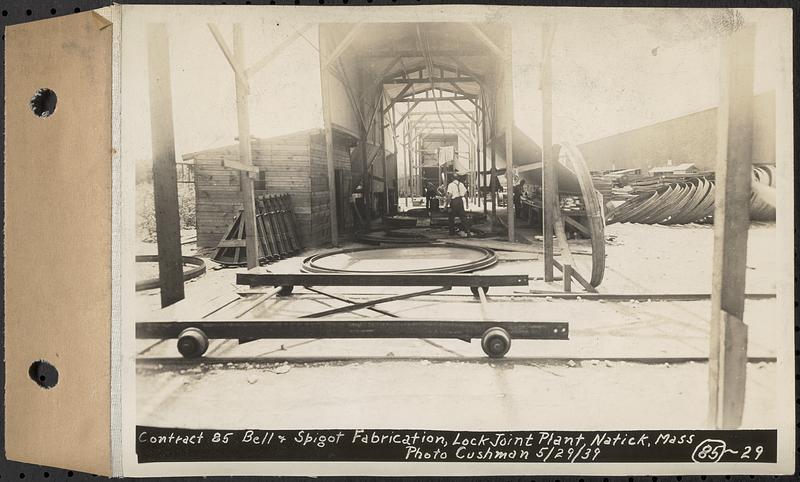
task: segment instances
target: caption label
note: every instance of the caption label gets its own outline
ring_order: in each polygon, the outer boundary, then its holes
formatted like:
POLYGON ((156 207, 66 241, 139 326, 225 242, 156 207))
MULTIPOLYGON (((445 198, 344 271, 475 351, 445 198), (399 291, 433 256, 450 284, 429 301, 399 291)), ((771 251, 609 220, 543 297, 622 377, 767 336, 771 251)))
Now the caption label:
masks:
POLYGON ((194 430, 138 426, 136 432, 139 463, 210 461, 366 461, 389 462, 491 462, 556 463, 677 463, 683 462, 706 463, 733 462, 776 463, 777 430, 689 431, 535 431, 483 432, 417 430, 379 430, 357 429, 327 430, 194 430))

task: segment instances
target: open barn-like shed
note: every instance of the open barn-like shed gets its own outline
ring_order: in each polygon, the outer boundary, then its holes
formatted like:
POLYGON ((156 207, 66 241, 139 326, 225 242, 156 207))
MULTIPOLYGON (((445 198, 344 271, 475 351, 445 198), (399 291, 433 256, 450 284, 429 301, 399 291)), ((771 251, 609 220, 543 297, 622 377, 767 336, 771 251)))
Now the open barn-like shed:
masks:
MULTIPOLYGON (((456 287, 468 288, 484 307, 489 286, 511 287, 560 281, 568 297, 574 279, 593 299, 630 300, 628 293, 597 293, 606 266, 606 207, 579 149, 572 144, 553 145, 551 52, 554 39, 552 19, 532 24, 542 44, 528 53, 535 61, 538 84, 515 87, 534 90, 542 102, 514 123, 512 27, 503 23, 397 22, 319 23, 316 44, 303 36, 314 24, 302 26, 258 61, 247 67, 241 23, 234 23, 232 45, 214 24, 207 25, 235 75, 238 144, 188 155, 195 163, 198 215, 217 229, 224 227, 223 218, 240 209, 237 239, 227 237, 217 246, 246 252, 247 271, 237 273, 237 284, 268 290, 244 293, 257 296, 253 304, 235 315, 236 320, 272 297, 291 295, 295 287, 349 304, 301 315, 305 318, 321 318, 362 308, 395 318, 374 305, 426 296, 456 287), (543 277, 530 271, 512 277, 448 271, 431 276, 416 271, 400 273, 415 255, 421 269, 433 263, 429 250, 411 254, 401 247, 392 258, 400 268, 389 268, 387 251, 365 254, 365 264, 380 267, 378 274, 314 265, 321 252, 291 266, 292 273, 256 269, 264 253, 267 262, 296 258, 302 247, 340 246, 352 236, 390 230, 387 221, 399 222, 400 200, 429 195, 432 186, 441 189, 454 177, 467 180, 468 190, 454 182, 455 194, 440 196, 450 201, 449 238, 455 236, 453 211, 459 210, 465 237, 472 236, 462 202, 471 195, 490 221, 491 244, 530 256, 541 238, 543 277), (274 59, 281 49, 302 37, 318 51, 323 129, 257 140, 250 133, 248 98, 252 74, 274 59), (260 208, 260 191, 274 195, 291 195, 304 246, 290 235, 287 247, 274 256, 262 242, 271 226, 263 222, 279 210, 260 208), (364 301, 324 292, 317 287, 441 287, 364 301), (522 211, 522 179, 538 187, 527 199, 541 217, 541 235, 526 240, 517 230, 515 210, 522 211), (582 267, 571 254, 564 226, 570 224, 586 241, 582 267), (525 134, 533 117, 541 119, 539 144, 525 134), (516 194, 504 210, 499 204, 498 190, 516 194)), ((714 208, 714 255, 710 299, 712 305, 709 359, 709 417, 717 427, 736 427, 741 423, 747 334, 743 321, 744 281, 753 151, 753 114, 754 28, 740 28, 725 36, 720 59, 720 103, 716 119, 716 198, 709 196, 709 183, 687 184, 648 194, 648 203, 621 211, 659 222, 673 221, 657 203, 662 193, 673 204, 694 205, 689 214, 714 208)), ((169 97, 169 61, 166 28, 150 31, 151 111, 159 267, 163 308, 183 298, 180 237, 175 199, 175 158, 169 97)), ((403 337, 441 335, 442 320, 421 323, 407 320, 358 321, 327 332, 330 320, 298 327, 294 319, 281 332, 247 331, 217 333, 248 341, 271 336, 307 338, 348 338, 365 334, 383 336, 400 325, 403 337)), ((208 339, 202 330, 186 337, 172 327, 169 332, 143 334, 194 339, 205 353, 208 339)), ((455 240, 442 237, 428 239, 450 261, 460 259, 450 251, 455 240)), ((466 325, 460 315, 448 337, 471 340, 477 332, 462 334, 466 325)), ((350 246, 336 263, 351 264, 351 254, 367 250, 350 246)), ((491 330, 480 325, 486 354, 491 330)), ((655 293, 652 298, 673 299, 676 293, 655 293)), ((546 333, 566 337, 565 326, 546 333)), ((519 300, 522 293, 508 291, 507 295, 519 300)), ((285 219, 280 210, 277 232, 285 219)), ((237 253, 232 264, 244 265, 237 253)), ((434 216, 428 209, 427 218, 433 227, 434 216)), ((552 290, 530 294, 552 296, 552 290)), ((198 245, 204 233, 198 228, 198 245)))
MULTIPOLYGON (((429 136, 455 136, 466 155, 461 174, 466 174, 475 192, 490 185, 488 181, 499 170, 511 172, 513 156, 499 157, 498 139, 505 143, 501 152, 512 152, 513 135, 505 136, 512 126, 511 32, 508 26, 493 24, 436 23, 320 24, 320 60, 325 122, 327 133, 337 129, 352 133, 358 140, 357 152, 353 159, 354 178, 359 172, 367 191, 367 205, 376 206, 381 195, 389 206, 396 205, 399 190, 411 195, 422 195, 426 166, 422 145, 429 136), (395 152, 405 185, 398 186, 392 197, 389 183, 376 174, 376 163, 383 161, 375 153, 383 151, 395 152)), ((506 223, 510 240, 514 240, 514 212, 510 205, 506 223)), ((335 203, 335 193, 331 192, 331 203, 335 203)), ((331 225, 338 223, 332 215, 331 225)), ((329 172, 334 160, 329 159, 329 172)))

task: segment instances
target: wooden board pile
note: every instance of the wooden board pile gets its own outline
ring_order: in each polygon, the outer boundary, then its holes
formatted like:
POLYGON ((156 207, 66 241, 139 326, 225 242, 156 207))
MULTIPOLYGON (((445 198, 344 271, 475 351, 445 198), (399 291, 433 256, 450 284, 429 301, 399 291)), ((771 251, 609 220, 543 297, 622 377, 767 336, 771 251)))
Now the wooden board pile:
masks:
MULTIPOLYGON (((715 184, 713 176, 692 175, 680 175, 680 180, 674 181, 675 176, 669 176, 639 180, 632 183, 631 193, 633 197, 607 212, 606 220, 607 224, 622 222, 669 225, 673 224, 706 223, 713 221, 715 184)), ((775 221, 775 185, 774 166, 754 166, 751 199, 751 219, 762 221, 775 221)))
MULTIPOLYGON (((260 262, 271 262, 291 256, 302 250, 290 196, 286 194, 270 194, 258 196, 255 203, 256 211, 256 221, 260 251, 260 262)), ((230 225, 226 234, 217 246, 213 261, 224 266, 242 266, 247 264, 246 242, 247 228, 242 218, 241 210, 230 225)))
POLYGON ((605 176, 592 175, 592 182, 595 190, 599 192, 603 197, 604 200, 611 199, 612 195, 613 187, 613 181, 605 176))
POLYGON ((569 195, 560 194, 559 198, 561 211, 565 214, 572 216, 576 216, 585 215, 585 207, 584 202, 581 196, 569 195))

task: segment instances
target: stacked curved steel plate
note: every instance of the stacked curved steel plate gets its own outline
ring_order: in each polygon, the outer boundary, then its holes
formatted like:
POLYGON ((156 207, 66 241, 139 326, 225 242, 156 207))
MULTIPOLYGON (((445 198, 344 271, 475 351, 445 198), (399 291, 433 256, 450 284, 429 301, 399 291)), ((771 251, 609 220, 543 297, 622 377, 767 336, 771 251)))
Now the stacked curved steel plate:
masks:
MULTIPOLYGON (((675 224, 704 223, 713 222, 715 181, 704 177, 697 177, 678 182, 672 182, 659 186, 655 190, 642 192, 611 210, 606 217, 607 224, 628 222, 633 223, 670 225, 675 224)), ((774 166, 755 166, 753 170, 753 187, 751 197, 751 219, 761 221, 775 220, 775 186, 774 166)))
POLYGON ((750 215, 751 220, 764 221, 774 221, 776 218, 776 184, 775 167, 770 165, 754 166, 753 175, 750 215))

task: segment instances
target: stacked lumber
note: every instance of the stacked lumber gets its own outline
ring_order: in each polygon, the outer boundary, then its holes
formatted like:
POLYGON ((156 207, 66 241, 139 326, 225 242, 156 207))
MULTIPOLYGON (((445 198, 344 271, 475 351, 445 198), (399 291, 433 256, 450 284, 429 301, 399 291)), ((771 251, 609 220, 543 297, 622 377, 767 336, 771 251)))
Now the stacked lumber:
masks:
POLYGON ((592 182, 595 190, 599 192, 603 197, 604 201, 605 200, 612 198, 613 182, 609 177, 598 175, 592 175, 592 182))
POLYGON ((572 216, 585 215, 585 205, 582 196, 560 194, 559 199, 560 197, 560 208, 563 213, 572 216))
MULTIPOLYGON (((291 202, 291 197, 287 194, 270 194, 258 196, 255 201, 256 209, 256 227, 258 231, 258 236, 260 252, 260 262, 271 262, 291 256, 302 250, 291 202)), ((241 266, 247 263, 246 243, 247 227, 242 218, 241 210, 230 225, 225 236, 218 245, 212 261, 225 266, 241 266)))

